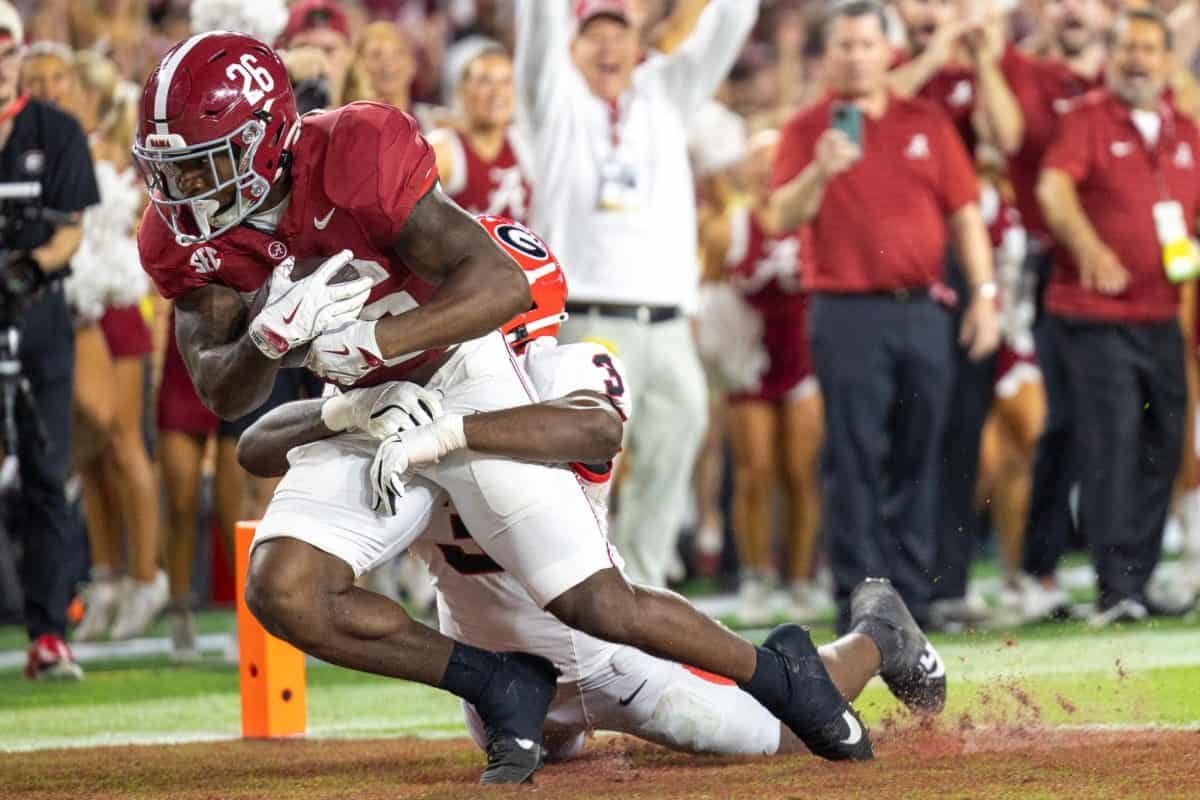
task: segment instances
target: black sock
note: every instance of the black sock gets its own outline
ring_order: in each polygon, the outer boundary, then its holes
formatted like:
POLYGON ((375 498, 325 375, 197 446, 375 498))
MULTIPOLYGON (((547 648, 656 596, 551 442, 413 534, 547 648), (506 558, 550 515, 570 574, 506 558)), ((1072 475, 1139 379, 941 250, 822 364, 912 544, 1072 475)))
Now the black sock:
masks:
POLYGON ((493 674, 500 663, 500 657, 495 653, 455 641, 445 672, 438 686, 474 705, 478 704, 493 674))
POLYGON ((740 688, 752 696, 773 713, 786 706, 790 697, 790 682, 788 672, 780 656, 773 651, 759 646, 756 650, 756 668, 749 682, 739 683, 740 688))

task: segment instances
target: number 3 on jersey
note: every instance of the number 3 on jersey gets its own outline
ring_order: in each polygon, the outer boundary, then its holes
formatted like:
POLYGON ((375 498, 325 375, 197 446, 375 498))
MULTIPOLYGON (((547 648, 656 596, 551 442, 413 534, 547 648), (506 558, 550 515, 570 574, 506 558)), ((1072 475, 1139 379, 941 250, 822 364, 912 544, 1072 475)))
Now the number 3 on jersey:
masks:
MULTIPOLYGON (((484 553, 472 553, 455 544, 439 544, 438 545, 447 564, 461 574, 470 576, 495 573, 504 571, 502 567, 484 553)), ((450 518, 453 540, 474 543, 473 539, 458 514, 451 514, 450 518)))
POLYGON ((625 386, 620 374, 616 369, 609 354, 604 353, 595 355, 592 360, 593 364, 600 368, 605 369, 609 377, 604 384, 605 392, 612 398, 621 397, 625 392, 625 386))

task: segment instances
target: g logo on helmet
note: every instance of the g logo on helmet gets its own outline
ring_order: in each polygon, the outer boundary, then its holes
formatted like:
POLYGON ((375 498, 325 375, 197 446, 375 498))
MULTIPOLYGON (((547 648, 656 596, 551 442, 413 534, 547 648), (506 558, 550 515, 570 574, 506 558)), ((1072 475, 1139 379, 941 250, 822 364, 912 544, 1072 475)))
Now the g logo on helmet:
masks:
POLYGON ((496 228, 495 235, 505 245, 519 253, 533 259, 544 261, 550 259, 550 253, 538 237, 526 229, 515 224, 503 224, 496 228))

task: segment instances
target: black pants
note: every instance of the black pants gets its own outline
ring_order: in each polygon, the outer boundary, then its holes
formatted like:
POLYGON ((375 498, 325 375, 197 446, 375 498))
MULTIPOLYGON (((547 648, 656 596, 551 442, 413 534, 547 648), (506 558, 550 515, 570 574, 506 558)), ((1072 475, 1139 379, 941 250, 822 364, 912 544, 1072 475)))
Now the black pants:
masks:
POLYGON ((41 447, 35 440, 33 419, 23 407, 18 419, 21 492, 15 536, 24 543, 20 574, 24 592, 24 617, 31 639, 46 633, 66 635, 66 610, 86 552, 86 542, 72 519, 64 491, 70 462, 73 397, 74 337, 72 323, 61 290, 55 289, 22 315, 20 353, 23 371, 30 382, 36 407, 48 437, 41 447))
POLYGON ((1121 598, 1141 596, 1160 556, 1162 534, 1169 507, 1174 479, 1182 458, 1187 410, 1185 356, 1181 331, 1175 321, 1146 324, 1116 324, 1073 321, 1051 317, 1052 331, 1063 357, 1080 450, 1080 521, 1088 533, 1102 607, 1107 607, 1121 598))
MULTIPOLYGON (((1052 320, 1040 309, 1034 329, 1035 345, 1046 397, 1047 411, 1043 431, 1039 439, 1034 460, 1030 504, 1023 545, 1023 569, 1031 575, 1042 577, 1053 575, 1070 542, 1075 525, 1070 508, 1070 492, 1078 477, 1078 450, 1066 372, 1066 361, 1053 330, 1052 320)), ((1029 268, 1035 270, 1039 278, 1039 298, 1044 297, 1044 288, 1053 262, 1053 251, 1031 255, 1029 268)))
POLYGON ((826 449, 822 466, 825 497, 824 524, 829 531, 839 630, 848 628, 850 592, 863 578, 875 576, 890 577, 919 623, 926 621, 932 592, 931 572, 936 550, 935 524, 940 453, 952 377, 951 315, 926 297, 900 301, 887 296, 816 294, 810 308, 811 343, 816 370, 825 399, 826 449))
POLYGON ((970 293, 960 265, 952 255, 947 260, 947 283, 958 292, 959 304, 954 314, 951 336, 954 353, 954 379, 942 447, 941 483, 938 498, 937 550, 933 575, 933 599, 958 599, 966 595, 969 572, 978 525, 975 500, 982 431, 993 401, 996 363, 994 354, 978 362, 970 361, 966 349, 956 343, 963 313, 970 301, 970 293))

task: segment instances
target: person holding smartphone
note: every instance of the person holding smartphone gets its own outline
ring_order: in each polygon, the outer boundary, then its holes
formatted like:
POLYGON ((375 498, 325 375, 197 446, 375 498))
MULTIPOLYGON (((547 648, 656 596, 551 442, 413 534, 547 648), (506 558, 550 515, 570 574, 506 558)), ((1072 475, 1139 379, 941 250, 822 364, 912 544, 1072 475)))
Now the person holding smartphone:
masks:
POLYGON ((832 7, 824 23, 824 71, 831 93, 822 101, 794 116, 783 129, 764 221, 768 228, 778 232, 811 225, 814 264, 804 283, 812 293, 809 322, 813 361, 825 399, 826 454, 824 514, 830 531, 839 630, 849 623, 849 594, 857 581, 876 573, 890 577, 919 621, 928 620, 934 566, 937 489, 942 438, 954 375, 952 321, 938 290, 947 243, 952 241, 967 273, 969 287, 957 339, 976 360, 993 352, 999 342, 990 243, 979 209, 979 186, 969 156, 950 119, 932 103, 891 93, 886 77, 892 57, 884 8, 872 0, 854 0, 832 7))

